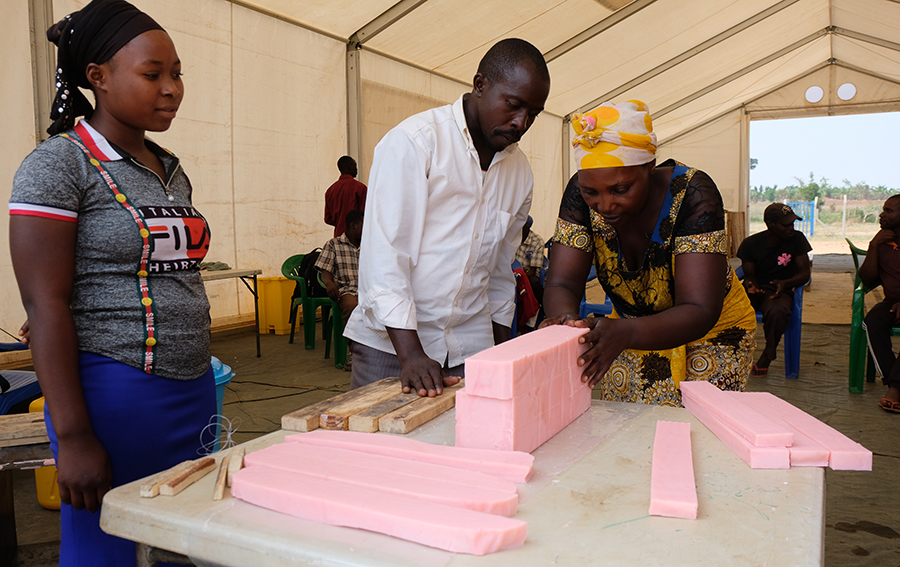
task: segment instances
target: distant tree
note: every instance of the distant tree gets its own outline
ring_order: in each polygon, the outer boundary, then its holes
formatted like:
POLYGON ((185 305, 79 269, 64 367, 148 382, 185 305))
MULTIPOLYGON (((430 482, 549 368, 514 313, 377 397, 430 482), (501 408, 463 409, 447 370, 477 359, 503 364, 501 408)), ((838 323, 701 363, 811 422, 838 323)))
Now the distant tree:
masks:
POLYGON ((757 167, 758 163, 758 159, 756 158, 750 158, 750 170, 754 170, 757 167))

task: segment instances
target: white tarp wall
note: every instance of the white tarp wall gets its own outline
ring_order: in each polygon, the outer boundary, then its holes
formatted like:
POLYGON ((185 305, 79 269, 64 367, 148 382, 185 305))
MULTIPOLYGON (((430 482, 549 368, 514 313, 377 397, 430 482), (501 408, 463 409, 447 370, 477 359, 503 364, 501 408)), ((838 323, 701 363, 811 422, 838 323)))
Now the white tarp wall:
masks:
MULTIPOLYGON (((335 161, 347 152, 347 113, 346 42, 225 0, 196 0, 186 12, 184 3, 177 0, 131 0, 168 30, 183 62, 186 96, 170 131, 148 135, 180 156, 194 187, 194 203, 209 222, 213 237, 207 261, 224 261, 233 267, 263 269, 263 276, 279 276, 281 263, 289 256, 323 245, 332 235, 332 228, 323 223, 324 191, 339 177, 335 161)), ((363 50, 361 61, 362 150, 360 177, 365 182, 375 145, 385 132, 406 117, 429 107, 452 102, 471 87, 363 50)), ((4 102, 3 118, 8 130, 2 141, 0 168, 4 200, 8 200, 12 178, 19 163, 36 144, 36 135, 28 5, 32 0, 16 0, 0 22, 3 46, 10 65, 0 87, 4 102)), ((535 230, 546 239, 552 236, 561 188, 560 117, 545 115, 539 118, 520 144, 535 169, 535 230)), ((253 299, 237 279, 207 283, 215 325, 226 325, 253 320, 253 299)), ((6 245, 0 249, 0 266, 5 282, 0 298, 0 325, 11 331, 24 319, 6 245)), ((88 0, 54 0, 52 22, 85 5, 88 0)), ((1 231, 8 234, 8 215, 3 215, 1 231)), ((41 29, 36 40, 45 41, 41 29)))

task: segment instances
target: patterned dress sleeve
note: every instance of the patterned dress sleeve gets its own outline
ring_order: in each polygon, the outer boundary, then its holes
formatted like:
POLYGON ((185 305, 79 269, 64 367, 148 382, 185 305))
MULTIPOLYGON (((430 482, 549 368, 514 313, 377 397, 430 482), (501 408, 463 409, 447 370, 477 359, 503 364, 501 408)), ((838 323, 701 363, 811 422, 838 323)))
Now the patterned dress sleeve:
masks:
POLYGON ((558 243, 593 254, 594 250, 590 211, 581 194, 576 172, 570 180, 565 189, 559 210, 559 214, 556 229, 552 241, 558 243))
POLYGON ((696 171, 687 185, 683 202, 674 227, 674 235, 675 239, 674 254, 703 253, 726 254, 725 223, 723 201, 714 181, 704 172, 696 171))

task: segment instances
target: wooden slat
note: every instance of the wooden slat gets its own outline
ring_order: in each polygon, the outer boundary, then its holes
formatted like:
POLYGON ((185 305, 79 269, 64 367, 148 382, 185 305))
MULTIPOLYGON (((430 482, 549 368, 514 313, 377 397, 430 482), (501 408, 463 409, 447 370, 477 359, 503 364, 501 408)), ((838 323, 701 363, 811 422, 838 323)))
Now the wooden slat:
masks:
POLYGON ((157 496, 161 485, 168 480, 191 467, 194 461, 190 460, 183 462, 157 474, 152 476, 142 483, 139 493, 142 498, 152 498, 157 496))
POLYGON ((324 411, 320 414, 319 427, 324 429, 335 430, 348 430, 348 418, 374 405, 394 397, 400 392, 399 379, 395 378, 390 378, 379 387, 372 389, 353 398, 331 406, 328 410, 324 411))
POLYGON ((32 354, 30 349, 19 350, 4 352, 0 353, 0 369, 16 369, 31 366, 32 364, 32 354))
POLYGON ((391 398, 370 407, 348 418, 348 429, 351 431, 371 433, 379 431, 379 426, 378 422, 380 418, 420 398, 414 391, 406 394, 402 393, 398 394, 391 398))
POLYGON ((322 413, 326 412, 335 406, 366 395, 373 390, 392 390, 399 391, 399 378, 388 378, 333 397, 323 401, 295 411, 282 417, 282 429, 301 432, 311 431, 319 427, 319 420, 322 413))
POLYGON ((234 473, 240 470, 243 466, 243 461, 245 453, 245 447, 241 446, 236 446, 231 449, 227 474, 227 485, 231 488, 234 473))
POLYGON ((215 460, 211 458, 206 457, 192 463, 190 467, 170 477, 159 486, 159 494, 165 496, 173 496, 178 494, 192 484, 205 476, 215 468, 215 460))
POLYGON ((406 434, 430 420, 447 411, 455 406, 455 392, 463 387, 463 380, 459 384, 444 388, 442 395, 431 398, 420 398, 379 419, 379 430, 383 432, 406 434))
POLYGON ((214 488, 213 499, 215 501, 223 500, 228 474, 229 464, 231 453, 227 453, 220 462, 218 473, 214 488))
POLYGON ((44 443, 49 443, 42 411, 33 413, 0 416, 0 447, 8 447, 44 443))

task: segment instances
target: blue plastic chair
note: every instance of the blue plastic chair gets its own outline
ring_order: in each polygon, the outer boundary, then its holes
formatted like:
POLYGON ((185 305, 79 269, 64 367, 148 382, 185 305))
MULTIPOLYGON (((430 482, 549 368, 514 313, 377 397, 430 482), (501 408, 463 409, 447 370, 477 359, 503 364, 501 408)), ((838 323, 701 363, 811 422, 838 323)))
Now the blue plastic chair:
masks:
MULTIPOLYGON (((788 325, 783 338, 785 363, 785 376, 789 379, 797 379, 799 375, 801 334, 802 326, 802 306, 804 290, 804 286, 797 286, 794 291, 794 299, 788 325)), ((744 274, 741 266, 735 269, 738 279, 743 280, 744 274)), ((762 322, 762 312, 756 311, 757 322, 762 322)))
MULTIPOLYGON (((583 296, 579 308, 579 316, 582 318, 586 318, 589 314, 602 315, 608 315, 612 313, 613 308, 609 296, 607 295, 603 304, 588 303, 586 300, 586 296, 583 296)), ((586 283, 591 281, 597 277, 595 266, 592 266, 587 279, 586 283)))
MULTIPOLYGON (((35 372, 27 371, 8 370, 3 372, 3 376, 10 384, 10 389, 0 395, 0 415, 6 415, 17 404, 39 395, 41 391, 35 372)), ((20 343, 2 343, 0 346, 0 351, 5 352, 15 350, 26 350, 28 346, 20 343)))

